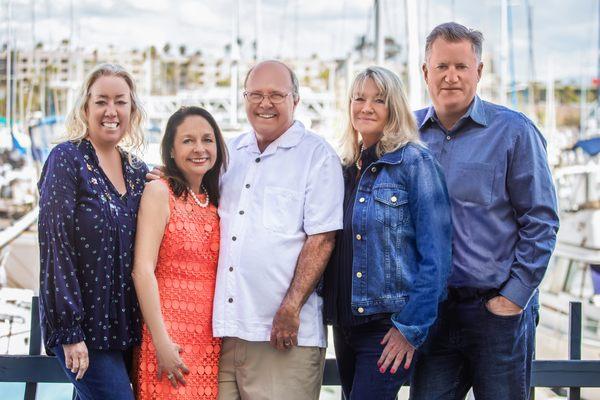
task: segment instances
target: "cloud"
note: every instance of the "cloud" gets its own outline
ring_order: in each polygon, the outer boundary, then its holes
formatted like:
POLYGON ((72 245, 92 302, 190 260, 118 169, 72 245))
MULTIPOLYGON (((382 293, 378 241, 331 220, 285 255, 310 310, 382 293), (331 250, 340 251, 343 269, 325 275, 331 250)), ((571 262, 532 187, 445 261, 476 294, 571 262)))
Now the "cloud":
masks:
MULTIPOLYGON (((74 44, 88 48, 116 45, 124 49, 145 47, 154 45, 160 48, 168 41, 173 47, 184 43, 190 51, 200 49, 206 56, 223 57, 225 44, 231 43, 233 12, 238 1, 182 0, 178 2, 167 0, 47 0, 43 1, 13 0, 13 29, 18 46, 30 48, 34 40, 45 42, 48 49, 72 35, 74 44), (31 28, 32 15, 36 17, 35 29, 31 28), (71 24, 71 6, 74 20, 71 24)), ((350 52, 358 36, 363 35, 373 38, 373 2, 366 0, 287 0, 262 0, 261 44, 267 57, 305 57, 317 52, 324 58, 344 57, 350 52)), ((555 69, 557 76, 565 76, 580 68, 577 59, 592 59, 587 56, 596 50, 597 14, 597 0, 580 0, 574 3, 561 0, 530 0, 533 9, 535 66, 541 74, 548 54, 553 53, 560 67, 555 69), (582 54, 579 58, 572 58, 575 54, 582 54)), ((451 19, 481 29, 485 36, 484 52, 499 50, 500 26, 500 7, 498 0, 423 0, 418 2, 419 8, 421 47, 427 33, 433 26, 451 19)), ((527 25, 525 1, 512 2, 516 69, 519 76, 527 77, 527 25)), ((396 0, 381 0, 384 12, 383 25, 384 35, 393 37, 401 46, 406 44, 404 3, 396 0)), ((256 2, 252 0, 240 0, 240 36, 245 44, 245 55, 251 56, 250 46, 256 35, 256 2)), ((6 22, 4 18, 0 22, 1 40, 5 38, 6 22)))

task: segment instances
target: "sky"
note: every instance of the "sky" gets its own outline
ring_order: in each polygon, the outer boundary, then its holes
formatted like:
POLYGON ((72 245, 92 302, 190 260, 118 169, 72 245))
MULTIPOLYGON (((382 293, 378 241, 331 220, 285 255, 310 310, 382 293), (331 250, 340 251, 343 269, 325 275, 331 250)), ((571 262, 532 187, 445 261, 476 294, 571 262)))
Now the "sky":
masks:
MULTIPOLYGON (((35 42, 43 42, 48 49, 57 45, 62 39, 69 38, 73 45, 91 49, 113 46, 119 49, 144 48, 153 45, 161 49, 166 42, 175 50, 184 44, 189 52, 199 50, 208 57, 224 57, 226 44, 231 42, 235 11, 239 2, 239 30, 244 46, 243 56, 251 57, 250 43, 255 40, 258 31, 264 58, 284 58, 307 57, 315 53, 325 59, 344 58, 351 52, 359 36, 366 35, 372 40, 374 36, 373 0, 185 0, 0 0, 0 42, 6 42, 8 6, 11 2, 13 38, 19 48, 31 48, 35 42), (257 24, 257 3, 261 3, 260 17, 257 24)), ((530 75, 531 68, 528 61, 527 3, 532 7, 535 64, 533 69, 537 80, 545 81, 549 72, 557 79, 589 82, 597 74, 598 0, 509 0, 512 14, 516 80, 523 81, 530 75)), ((417 0, 419 11, 419 24, 421 47, 427 32, 437 24, 452 20, 482 31, 485 38, 484 53, 498 55, 500 31, 500 0, 417 0)), ((383 32, 401 44, 406 43, 405 0, 381 0, 383 11, 383 32)))

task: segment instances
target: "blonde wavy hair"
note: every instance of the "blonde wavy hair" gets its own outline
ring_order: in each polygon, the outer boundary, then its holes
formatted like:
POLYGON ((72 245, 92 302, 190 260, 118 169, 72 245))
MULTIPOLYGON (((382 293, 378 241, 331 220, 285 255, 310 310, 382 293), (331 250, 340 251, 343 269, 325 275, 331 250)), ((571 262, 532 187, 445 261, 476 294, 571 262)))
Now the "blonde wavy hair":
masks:
POLYGON ((97 66, 89 73, 80 89, 73 108, 69 113, 65 121, 66 135, 59 141, 80 141, 88 136, 88 132, 87 109, 91 86, 102 76, 114 76, 122 78, 127 84, 130 90, 131 104, 131 114, 128 129, 118 145, 125 149, 139 153, 142 149, 144 145, 144 135, 142 127, 146 115, 140 104, 139 97, 137 96, 136 87, 133 77, 122 66, 115 64, 105 63, 97 66))
POLYGON ((341 157, 344 165, 350 165, 359 160, 362 143, 359 133, 353 126, 351 120, 351 105, 353 95, 362 93, 366 80, 371 79, 378 89, 385 102, 389 112, 387 121, 383 129, 383 136, 376 145, 376 152, 378 157, 398 149, 409 143, 424 145, 420 140, 415 120, 408 103, 401 80, 395 73, 383 67, 371 66, 360 72, 355 78, 349 90, 347 104, 347 123, 341 141, 341 157))

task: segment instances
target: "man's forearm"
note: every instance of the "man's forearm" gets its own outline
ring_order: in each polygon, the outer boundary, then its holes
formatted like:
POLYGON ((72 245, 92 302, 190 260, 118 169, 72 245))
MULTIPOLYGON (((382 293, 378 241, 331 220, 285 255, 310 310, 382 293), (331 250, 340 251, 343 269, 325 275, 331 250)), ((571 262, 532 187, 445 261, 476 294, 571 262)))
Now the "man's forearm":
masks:
POLYGON ((327 232, 309 236, 303 246, 299 256, 293 279, 281 305, 282 308, 289 308, 298 313, 310 295, 314 290, 318 282, 324 271, 333 250, 335 242, 335 232, 327 232))

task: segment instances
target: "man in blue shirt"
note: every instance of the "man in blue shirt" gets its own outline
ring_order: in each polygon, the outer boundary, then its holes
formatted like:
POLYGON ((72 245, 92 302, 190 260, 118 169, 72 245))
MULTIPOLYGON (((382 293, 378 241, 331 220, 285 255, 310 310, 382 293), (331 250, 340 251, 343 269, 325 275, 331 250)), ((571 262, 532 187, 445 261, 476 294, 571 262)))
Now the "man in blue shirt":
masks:
POLYGON ((551 254, 555 245, 558 222, 556 195, 547 161, 544 138, 534 124, 522 114, 482 100, 475 93, 484 67, 481 61, 483 34, 456 23, 438 25, 427 37, 425 62, 422 69, 433 106, 415 112, 421 136, 440 163, 445 173, 452 206, 453 230, 453 265, 448 284, 448 298, 440 307, 439 318, 433 327, 418 359, 411 387, 411 400, 463 399, 472 386, 476 398, 506 400, 528 399, 531 365, 535 342, 535 327, 538 316, 537 288, 544 275, 551 254))

